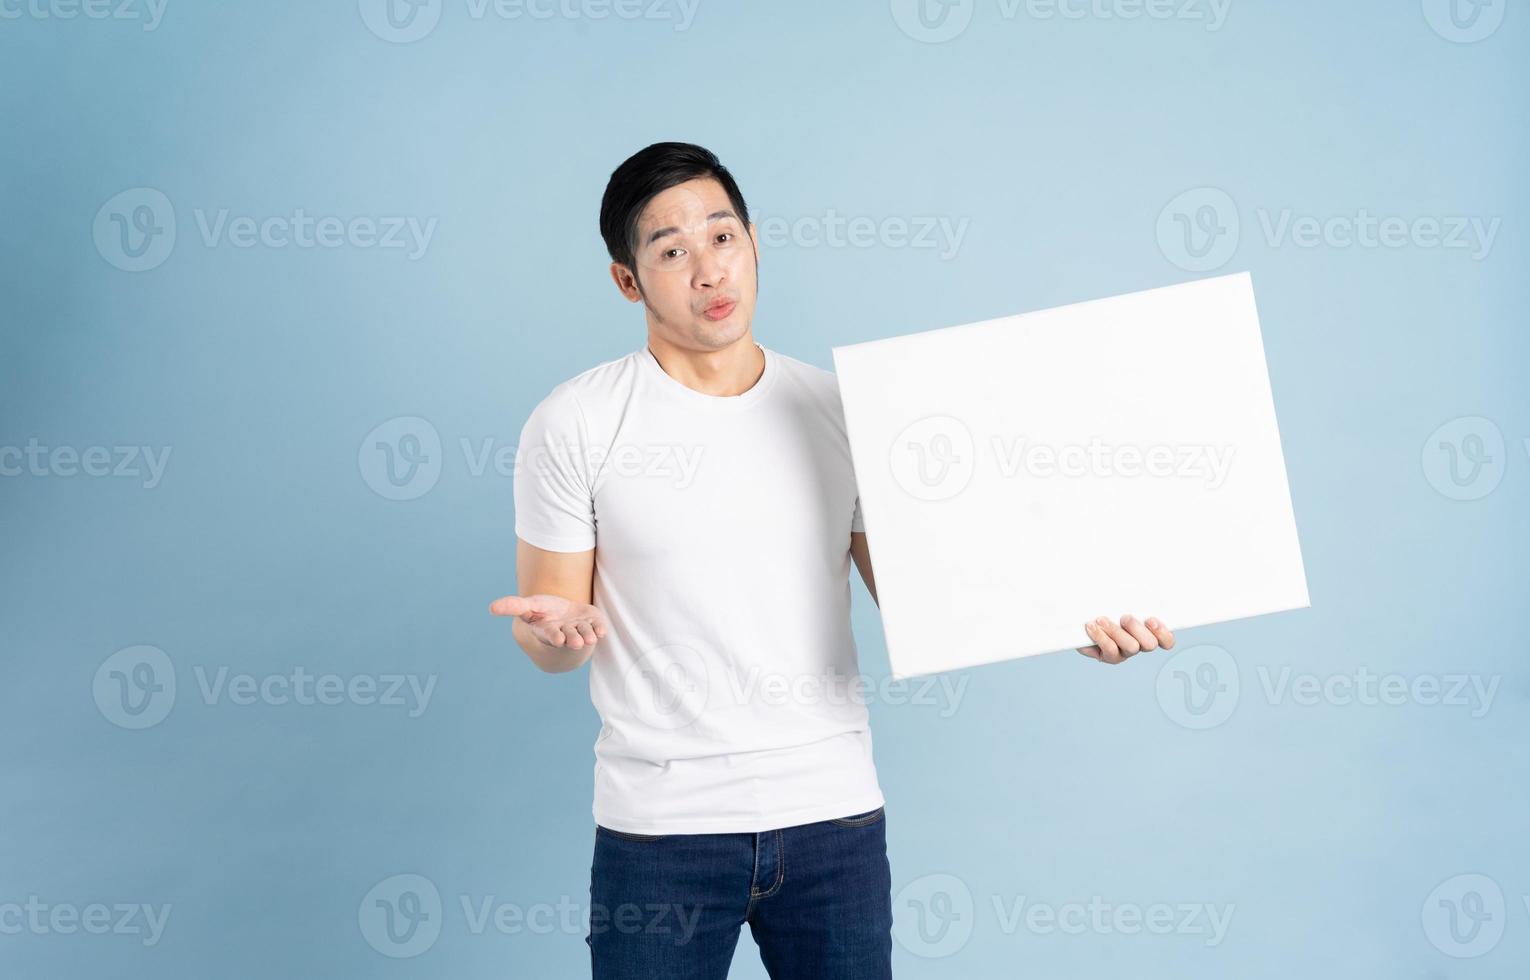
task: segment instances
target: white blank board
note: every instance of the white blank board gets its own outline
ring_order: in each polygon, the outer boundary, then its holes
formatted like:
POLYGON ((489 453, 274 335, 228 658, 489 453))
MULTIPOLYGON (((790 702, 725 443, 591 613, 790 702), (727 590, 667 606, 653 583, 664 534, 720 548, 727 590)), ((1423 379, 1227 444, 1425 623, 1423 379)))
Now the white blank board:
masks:
POLYGON ((1098 616, 1158 616, 1176 630, 1310 605, 1250 276, 1244 273, 833 349, 833 353, 893 675, 902 678, 1089 645, 1082 624, 1098 616))

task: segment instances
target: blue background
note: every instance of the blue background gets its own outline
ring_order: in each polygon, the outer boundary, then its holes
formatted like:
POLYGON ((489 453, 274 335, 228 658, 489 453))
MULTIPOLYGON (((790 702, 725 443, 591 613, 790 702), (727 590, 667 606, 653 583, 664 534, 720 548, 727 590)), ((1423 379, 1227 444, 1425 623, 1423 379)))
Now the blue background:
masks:
MULTIPOLYGON (((144 903, 173 909, 160 941, 27 927, 0 932, 0 974, 9 977, 576 977, 588 970, 582 930, 472 932, 460 904, 587 902, 594 715, 583 674, 539 674, 484 605, 515 587, 510 477, 470 466, 460 445, 513 447, 528 411, 558 381, 642 343, 643 316, 611 286, 595 217, 609 171, 644 144, 670 138, 706 144, 734 171, 758 222, 938 217, 967 226, 954 256, 889 240, 858 248, 794 236, 763 246, 757 340, 825 368, 836 346, 1245 269, 1253 271, 1313 608, 1182 633, 1181 649, 1220 646, 1237 666, 1240 693, 1223 723, 1197 729, 1160 691, 1162 652, 1113 669, 1067 654, 968 670, 959 700, 871 706, 899 916, 899 977, 1523 977, 1530 969, 1529 741, 1524 586, 1530 575, 1526 136, 1530 6, 1514 0, 1496 31, 1474 42, 1431 27, 1428 2, 1233 0, 1225 20, 1116 17, 1125 1, 1072 20, 977 0, 964 31, 932 44, 886 3, 700 3, 693 18, 502 17, 447 0, 425 37, 394 44, 351 3, 170 3, 161 21, 43 17, 39 0, 0 23, 0 447, 169 447, 162 481, 20 470, 0 478, 3 780, 0 784, 0 903, 144 903), (197 216, 289 217, 298 207, 315 216, 435 219, 428 248, 249 246, 203 239, 197 216), (229 673, 435 676, 428 708, 209 700, 197 679, 229 673), (1091 901, 1233 906, 1227 937, 1006 929, 999 907, 1091 901), (1263 218, 1356 216, 1500 221, 1492 249, 1304 245, 1266 233, 1263 218), (1261 680, 1285 668, 1321 679, 1387 674, 1497 683, 1491 707, 1269 697, 1261 680), (382 956, 361 925, 370 888, 403 873, 424 875, 442 896, 440 937, 416 957, 382 956), (179 688, 162 722, 134 731, 92 697, 108 656, 139 644, 163 650, 179 688), (400 416, 425 418, 439 435, 438 481, 411 500, 387 500, 367 462, 372 429, 400 416), (140 187, 164 193, 177 235, 163 262, 139 272, 93 227, 102 205, 140 187), (1216 269, 1191 271, 1165 205, 1195 188, 1219 188, 1237 211, 1210 215, 1234 251, 1216 269), (1474 484, 1440 479, 1444 440, 1469 453, 1484 436, 1474 484), (1495 918, 1438 942, 1439 918, 1479 907, 1495 918), (948 915, 941 948, 919 945, 919 910, 948 915)), ((879 618, 857 580, 855 622, 864 671, 887 676, 879 618)), ((746 930, 733 975, 764 977, 746 930)))

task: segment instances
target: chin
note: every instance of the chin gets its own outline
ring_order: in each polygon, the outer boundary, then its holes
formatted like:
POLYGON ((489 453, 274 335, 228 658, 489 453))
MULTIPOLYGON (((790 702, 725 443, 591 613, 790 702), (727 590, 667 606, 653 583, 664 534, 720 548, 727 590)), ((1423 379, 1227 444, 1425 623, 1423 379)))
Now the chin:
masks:
POLYGON ((727 320, 713 322, 703 318, 699 321, 695 332, 697 339, 719 348, 736 341, 747 333, 747 322, 736 311, 727 320))

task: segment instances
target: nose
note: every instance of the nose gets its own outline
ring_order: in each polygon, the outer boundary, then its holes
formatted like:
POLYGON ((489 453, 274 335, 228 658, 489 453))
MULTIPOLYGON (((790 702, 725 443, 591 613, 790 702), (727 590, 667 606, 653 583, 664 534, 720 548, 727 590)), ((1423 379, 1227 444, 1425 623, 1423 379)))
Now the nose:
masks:
POLYGON ((721 259, 714 252, 708 251, 703 253, 697 262, 695 277, 695 284, 697 288, 715 288, 721 285, 727 278, 727 272, 721 259))

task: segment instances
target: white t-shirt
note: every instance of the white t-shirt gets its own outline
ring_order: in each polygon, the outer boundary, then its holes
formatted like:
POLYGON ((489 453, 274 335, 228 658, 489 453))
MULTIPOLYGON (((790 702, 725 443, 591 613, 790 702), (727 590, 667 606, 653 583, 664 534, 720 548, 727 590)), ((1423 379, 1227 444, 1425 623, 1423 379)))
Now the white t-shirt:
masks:
POLYGON ((764 348, 765 370, 753 387, 738 396, 712 396, 689 388, 665 372, 646 345, 560 383, 532 412, 521 433, 514 484, 516 536, 535 546, 565 553, 595 548, 594 600, 611 625, 590 658, 589 691, 603 722, 596 743, 593 815, 598 824, 620 831, 657 834, 756 832, 868 811, 884 804, 874 767, 864 684, 850 625, 850 532, 864 529, 835 376, 830 372, 764 348))

